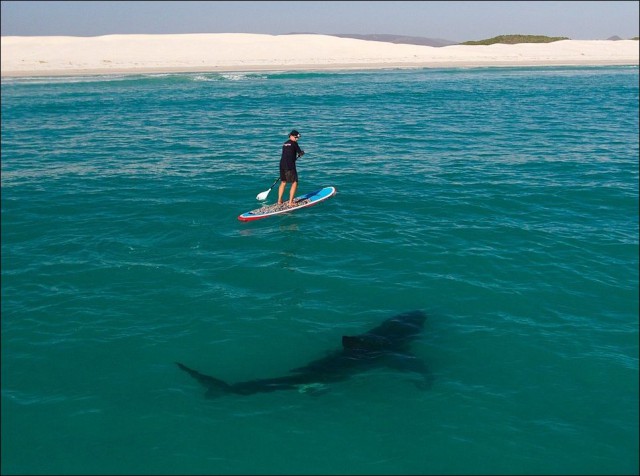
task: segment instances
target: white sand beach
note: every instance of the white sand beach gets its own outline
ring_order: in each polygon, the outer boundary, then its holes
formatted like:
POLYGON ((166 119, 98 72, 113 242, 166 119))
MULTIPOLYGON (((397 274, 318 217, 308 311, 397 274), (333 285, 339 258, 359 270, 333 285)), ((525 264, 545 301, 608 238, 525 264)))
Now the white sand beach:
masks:
POLYGON ((435 47, 379 42, 311 34, 279 35, 228 33, 224 34, 118 35, 91 37, 45 36, 39 37, 2 36, 1 41, 1 73, 2 77, 179 72, 321 70, 434 67, 531 66, 558 65, 639 65, 639 42, 632 40, 566 40, 550 43, 477 46, 458 45, 442 47, 435 47))

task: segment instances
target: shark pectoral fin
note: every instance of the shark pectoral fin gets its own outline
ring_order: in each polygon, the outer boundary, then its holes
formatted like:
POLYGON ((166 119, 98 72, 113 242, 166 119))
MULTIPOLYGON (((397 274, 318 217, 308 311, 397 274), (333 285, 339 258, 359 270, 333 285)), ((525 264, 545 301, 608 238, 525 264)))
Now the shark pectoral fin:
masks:
POLYGON ((420 375, 420 379, 414 382, 417 388, 424 390, 431 388, 433 381, 433 376, 425 362, 410 353, 405 353, 401 354, 394 354, 387 362, 388 366, 397 370, 414 373, 420 375))
POLYGON ((188 373, 207 389, 205 396, 208 398, 212 398, 227 393, 232 393, 232 387, 222 380, 209 376, 203 374, 180 363, 176 362, 179 368, 188 373))

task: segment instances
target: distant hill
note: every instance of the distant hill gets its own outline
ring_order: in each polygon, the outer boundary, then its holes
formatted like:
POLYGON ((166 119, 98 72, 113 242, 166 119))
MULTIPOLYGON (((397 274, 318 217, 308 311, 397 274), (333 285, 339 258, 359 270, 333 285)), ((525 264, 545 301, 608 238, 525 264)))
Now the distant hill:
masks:
POLYGON ((335 34, 329 36, 334 36, 344 38, 363 39, 361 40, 386 42, 400 44, 409 44, 426 46, 439 47, 448 46, 458 44, 457 42, 447 40, 422 37, 385 34, 368 34, 364 35, 358 34, 335 34))
POLYGON ((548 43, 563 40, 568 40, 571 38, 565 37, 550 37, 542 35, 526 35, 515 34, 511 35, 501 35, 488 39, 476 41, 467 41, 460 44, 465 45, 480 45, 503 44, 534 43, 548 43))
MULTIPOLYGON (((458 42, 442 39, 437 39, 422 37, 385 34, 325 34, 328 36, 333 36, 343 38, 361 39, 362 40, 386 42, 400 44, 409 44, 426 46, 439 47, 448 46, 458 44, 458 42)), ((318 34, 316 33, 287 33, 290 34, 318 34)))
MULTIPOLYGON (((624 40, 624 39, 616 35, 608 38, 607 39, 607 40, 614 41, 619 41, 624 40)), ((632 40, 638 41, 639 39, 639 37, 628 38, 632 40)))
POLYGON ((606 40, 615 41, 619 41, 623 39, 619 37, 620 36, 616 36, 618 35, 610 37, 606 40))

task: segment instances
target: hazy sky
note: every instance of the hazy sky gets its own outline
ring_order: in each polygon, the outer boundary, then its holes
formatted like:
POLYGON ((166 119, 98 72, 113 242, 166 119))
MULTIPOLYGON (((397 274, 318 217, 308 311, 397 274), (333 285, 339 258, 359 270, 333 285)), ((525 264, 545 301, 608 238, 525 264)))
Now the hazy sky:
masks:
POLYGON ((282 34, 296 32, 334 34, 347 33, 367 34, 382 33, 442 39, 454 41, 479 40, 503 34, 530 34, 568 37, 572 39, 606 39, 616 35, 624 39, 639 36, 639 1, 633 1, 144 1, 29 1, 12 0, 1 2, 1 35, 48 35, 93 36, 110 34, 247 33, 282 34))

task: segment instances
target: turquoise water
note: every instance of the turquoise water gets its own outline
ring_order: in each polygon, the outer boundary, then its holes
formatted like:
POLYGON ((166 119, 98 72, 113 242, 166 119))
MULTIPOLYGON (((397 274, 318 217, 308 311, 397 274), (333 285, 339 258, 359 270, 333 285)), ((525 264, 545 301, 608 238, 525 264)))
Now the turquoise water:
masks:
MULTIPOLYGON (((190 74, 2 79, 2 464, 2 474, 638 474, 638 158, 638 67, 552 67, 542 68, 437 69, 342 72, 190 74), (397 313, 420 309, 428 316, 422 336, 413 344, 413 352, 428 364, 434 380, 430 390, 417 389, 410 375, 381 367, 334 385, 318 397, 291 391, 205 399, 203 387, 173 364, 176 360, 230 383, 283 375, 340 347, 341 335, 362 333, 397 313), (325 203, 290 214, 243 224, 236 216, 261 205, 255 198, 275 180, 281 146, 292 127, 302 132, 299 194, 333 184, 339 192, 325 203)), ((278 198, 274 188, 266 203, 278 198)))

